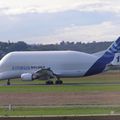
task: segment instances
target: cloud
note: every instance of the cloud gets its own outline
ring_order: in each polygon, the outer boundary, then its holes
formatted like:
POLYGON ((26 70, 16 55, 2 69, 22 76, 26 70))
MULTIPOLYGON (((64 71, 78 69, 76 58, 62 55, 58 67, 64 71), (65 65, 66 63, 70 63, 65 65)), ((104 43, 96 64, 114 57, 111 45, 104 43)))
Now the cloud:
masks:
POLYGON ((86 12, 88 11, 91 12, 89 11, 94 12, 92 11, 99 12, 107 12, 116 13, 120 13, 120 6, 119 8, 120 4, 120 1, 119 0, 113 1, 115 0, 101 0, 97 3, 93 3, 95 2, 88 4, 84 4, 86 5, 80 6, 79 5, 78 10, 82 11, 86 11, 86 12))
MULTIPOLYGON (((31 0, 3 0, 5 1, 1 0, 0 1, 1 9, 3 13, 8 14, 21 14, 31 12, 29 13, 34 12, 40 13, 43 12, 57 12, 61 11, 68 10, 75 8, 80 4, 86 3, 86 1, 86 0, 85 1, 85 2, 81 2, 81 0, 74 0, 76 1, 72 0, 33 0, 35 1, 31 0)), ((92 0, 95 1, 97 0, 92 0)))
POLYGON ((120 1, 118 0, 86 0, 0 0, 0 9, 2 14, 13 15, 21 14, 32 13, 43 13, 47 12, 49 13, 54 12, 58 12, 70 10, 88 11, 97 11, 101 12, 102 11, 111 12, 120 13, 120 1))
MULTIPOLYGON (((64 30, 64 28, 69 28, 74 29, 70 27, 75 26, 86 26, 90 25, 99 24, 105 21, 112 20, 113 17, 116 17, 111 14, 102 13, 94 13, 74 11, 65 11, 67 12, 51 13, 52 14, 47 13, 35 14, 36 13, 23 14, 15 16, 8 16, 6 15, 0 16, 0 28, 3 28, 1 29, 0 30, 0 40, 5 41, 12 40, 14 41, 23 40, 26 42, 32 42, 32 43, 36 42, 35 39, 38 38, 41 36, 47 36, 55 34, 56 29, 57 30, 64 30), (28 41, 31 40, 31 37, 33 41, 28 41)), ((40 40, 37 41, 42 43, 43 41, 45 44, 44 40, 40 39, 40 40)), ((118 18, 117 16, 116 20, 118 18)), ((56 33, 57 35, 58 33, 58 32, 56 33)), ((54 41, 53 42, 54 44, 54 41)))
POLYGON ((119 24, 115 24, 111 22, 107 21, 109 22, 104 22, 100 24, 94 25, 80 26, 76 26, 72 25, 71 27, 67 27, 61 30, 56 31, 55 33, 47 36, 38 37, 34 37, 29 39, 30 41, 28 42, 32 42, 34 39, 36 42, 37 43, 41 43, 41 41, 46 44, 51 43, 57 43, 63 41, 61 40, 66 41, 71 41, 80 42, 80 41, 84 42, 101 41, 110 41, 115 39, 119 36, 120 30, 119 24))
POLYGON ((118 36, 119 34, 120 28, 119 17, 120 19, 119 13, 120 15, 120 2, 119 0, 113 1, 115 0, 0 0, 0 29, 0 40, 5 41, 9 40, 17 41, 22 40, 29 43, 56 43, 62 41, 62 40, 67 41, 83 41, 83 42, 87 41, 87 42, 96 40, 97 41, 112 40, 118 36))

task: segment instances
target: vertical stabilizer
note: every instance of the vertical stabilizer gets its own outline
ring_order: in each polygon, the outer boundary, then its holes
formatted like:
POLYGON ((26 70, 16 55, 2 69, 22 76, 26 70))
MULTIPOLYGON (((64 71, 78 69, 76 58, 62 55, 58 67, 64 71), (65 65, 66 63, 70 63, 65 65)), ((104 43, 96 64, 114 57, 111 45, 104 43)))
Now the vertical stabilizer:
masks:
POLYGON ((88 76, 100 73, 104 71, 107 65, 108 65, 112 62, 114 58, 116 53, 120 50, 120 37, 114 42, 113 42, 111 46, 107 49, 103 55, 99 58, 98 59, 91 67, 86 73, 85 76, 88 76))
POLYGON ((104 55, 113 55, 114 57, 115 53, 117 53, 119 50, 120 52, 120 37, 114 42, 113 43, 106 51, 104 55))

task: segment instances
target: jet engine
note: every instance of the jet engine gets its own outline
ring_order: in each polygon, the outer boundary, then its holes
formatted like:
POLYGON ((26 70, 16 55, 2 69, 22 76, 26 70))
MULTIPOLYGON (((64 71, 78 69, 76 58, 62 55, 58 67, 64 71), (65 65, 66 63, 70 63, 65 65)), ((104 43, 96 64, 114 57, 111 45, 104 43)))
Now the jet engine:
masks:
POLYGON ((32 75, 34 74, 29 73, 25 73, 21 75, 21 79, 24 81, 31 81, 35 79, 36 78, 32 75))

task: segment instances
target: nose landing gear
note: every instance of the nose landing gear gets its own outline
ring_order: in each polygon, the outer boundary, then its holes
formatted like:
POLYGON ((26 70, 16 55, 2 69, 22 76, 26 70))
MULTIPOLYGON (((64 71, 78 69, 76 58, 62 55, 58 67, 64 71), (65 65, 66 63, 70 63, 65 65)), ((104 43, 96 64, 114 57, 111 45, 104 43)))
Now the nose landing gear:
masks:
POLYGON ((7 86, 10 86, 11 85, 10 80, 11 79, 8 79, 7 84, 7 86))

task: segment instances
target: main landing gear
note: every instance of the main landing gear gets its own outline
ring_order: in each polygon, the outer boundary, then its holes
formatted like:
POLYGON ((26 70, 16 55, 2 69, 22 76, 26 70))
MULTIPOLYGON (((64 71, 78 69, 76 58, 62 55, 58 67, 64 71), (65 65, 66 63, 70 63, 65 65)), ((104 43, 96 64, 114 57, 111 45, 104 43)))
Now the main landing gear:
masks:
POLYGON ((10 80, 11 79, 8 79, 7 84, 7 86, 10 86, 11 85, 10 80))
POLYGON ((54 84, 53 81, 49 80, 47 82, 46 80, 46 85, 53 85, 54 84))
MULTIPOLYGON (((63 83, 62 79, 61 81, 59 77, 57 77, 57 80, 55 82, 56 85, 62 85, 63 83)), ((53 81, 49 80, 47 82, 46 80, 46 85, 53 85, 55 83, 53 81)))
POLYGON ((56 85, 60 85, 63 84, 63 81, 59 79, 61 78, 57 77, 57 80, 55 82, 56 85))

